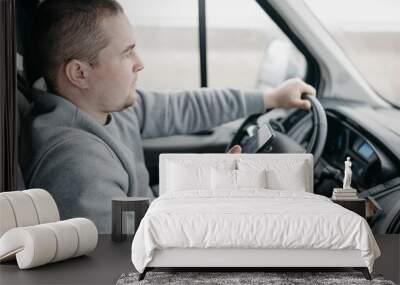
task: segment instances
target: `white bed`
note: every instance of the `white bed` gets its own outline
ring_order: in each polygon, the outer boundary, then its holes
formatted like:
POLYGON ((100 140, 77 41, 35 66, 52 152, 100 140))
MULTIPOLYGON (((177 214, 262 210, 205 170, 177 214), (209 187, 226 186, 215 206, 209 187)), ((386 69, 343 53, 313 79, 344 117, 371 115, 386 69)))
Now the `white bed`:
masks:
POLYGON ((220 154, 166 154, 160 156, 160 197, 151 204, 137 231, 132 244, 132 261, 137 270, 144 275, 148 269, 157 267, 351 267, 362 269, 367 279, 373 267, 374 260, 381 254, 367 222, 360 216, 332 202, 328 198, 313 194, 313 165, 312 156, 308 154, 242 154, 238 155, 220 154))

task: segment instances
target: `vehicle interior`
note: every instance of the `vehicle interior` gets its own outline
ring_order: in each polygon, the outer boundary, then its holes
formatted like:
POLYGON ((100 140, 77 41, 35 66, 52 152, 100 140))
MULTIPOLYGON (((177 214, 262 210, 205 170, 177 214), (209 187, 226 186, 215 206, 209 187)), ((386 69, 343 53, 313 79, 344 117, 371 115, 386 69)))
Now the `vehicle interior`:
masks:
MULTIPOLYGON (((348 89, 349 94, 330 94, 329 86, 336 83, 327 74, 321 55, 316 55, 277 10, 275 6, 266 1, 256 1, 259 9, 271 18, 298 51, 290 51, 282 56, 293 56, 297 53, 303 54, 306 67, 303 74, 298 68, 293 72, 286 72, 285 78, 300 77, 317 89, 317 98, 322 107, 313 104, 311 110, 292 110, 272 109, 264 113, 245 118, 208 130, 192 134, 150 139, 144 140, 144 145, 146 164, 150 174, 150 184, 155 188, 159 181, 158 177, 159 157, 160 153, 224 153, 234 144, 244 144, 254 133, 254 129, 268 123, 275 135, 270 147, 262 151, 268 153, 284 153, 305 152, 314 153, 314 193, 331 197, 333 188, 342 186, 345 157, 351 157, 353 165, 353 175, 352 186, 358 190, 360 196, 368 199, 375 208, 369 222, 376 233, 400 233, 400 109, 386 100, 386 104, 372 104, 367 100, 363 101, 351 94, 352 88, 348 89)), ((40 76, 25 58, 29 58, 29 31, 34 11, 38 1, 17 1, 18 91, 18 110, 20 121, 29 113, 30 107, 29 85, 40 76)), ((199 41, 200 87, 215 87, 207 82, 206 20, 204 15, 205 7, 200 6, 198 30, 199 41)), ((25 157, 24 146, 30 142, 24 141, 24 125, 20 124, 19 159, 25 157)), ((270 43, 263 54, 263 59, 267 65, 268 57, 281 55, 273 51, 274 44, 270 43)), ((261 86, 265 76, 259 74, 255 87, 261 86)), ((24 187, 20 175, 19 188, 24 187)), ((274 86, 273 81, 266 84, 274 86)))

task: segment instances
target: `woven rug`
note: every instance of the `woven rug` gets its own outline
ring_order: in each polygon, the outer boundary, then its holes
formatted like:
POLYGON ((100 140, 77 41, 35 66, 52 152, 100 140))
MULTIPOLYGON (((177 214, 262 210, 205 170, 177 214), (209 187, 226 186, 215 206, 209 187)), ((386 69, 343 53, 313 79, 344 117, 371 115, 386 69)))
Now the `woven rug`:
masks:
POLYGON ((361 272, 148 272, 144 280, 138 281, 139 273, 132 273, 122 274, 116 284, 118 285, 149 284, 155 284, 159 285, 168 284, 174 285, 195 284, 211 284, 215 285, 220 284, 226 285, 239 284, 237 285, 254 284, 288 285, 297 284, 327 284, 331 285, 336 284, 340 285, 355 284, 364 284, 395 285, 393 281, 384 280, 382 276, 372 274, 373 281, 366 280, 361 272))

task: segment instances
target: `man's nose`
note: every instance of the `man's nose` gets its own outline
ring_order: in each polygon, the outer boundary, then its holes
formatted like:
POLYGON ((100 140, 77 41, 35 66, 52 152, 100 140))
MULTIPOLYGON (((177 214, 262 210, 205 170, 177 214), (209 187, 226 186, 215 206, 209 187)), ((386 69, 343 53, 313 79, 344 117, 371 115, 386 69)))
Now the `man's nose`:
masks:
POLYGON ((137 72, 143 69, 144 67, 143 63, 139 56, 137 55, 136 54, 135 61, 135 62, 133 66, 133 71, 136 72, 137 72))

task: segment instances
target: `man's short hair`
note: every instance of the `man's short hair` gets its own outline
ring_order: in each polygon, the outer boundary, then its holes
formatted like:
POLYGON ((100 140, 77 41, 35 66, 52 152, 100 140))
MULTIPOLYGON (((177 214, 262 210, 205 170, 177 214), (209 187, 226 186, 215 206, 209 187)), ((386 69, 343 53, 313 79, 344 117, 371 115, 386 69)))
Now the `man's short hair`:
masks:
POLYGON ((100 24, 103 19, 109 16, 115 15, 119 13, 123 13, 123 9, 119 3, 114 0, 47 0, 40 4, 36 12, 33 28, 32 37, 32 48, 33 64, 37 64, 39 69, 51 90, 56 91, 56 79, 59 68, 65 63, 73 59, 82 60, 92 64, 96 64, 99 52, 108 45, 109 40, 102 31, 100 24))

